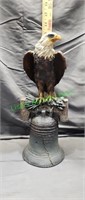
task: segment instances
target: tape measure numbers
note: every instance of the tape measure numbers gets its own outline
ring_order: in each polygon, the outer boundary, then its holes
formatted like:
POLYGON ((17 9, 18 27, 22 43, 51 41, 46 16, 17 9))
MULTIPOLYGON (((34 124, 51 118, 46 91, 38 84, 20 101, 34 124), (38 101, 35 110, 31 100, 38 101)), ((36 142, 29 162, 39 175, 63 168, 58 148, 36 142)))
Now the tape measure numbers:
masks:
POLYGON ((51 32, 52 30, 52 18, 53 4, 53 0, 42 0, 42 34, 44 34, 48 32, 51 32))

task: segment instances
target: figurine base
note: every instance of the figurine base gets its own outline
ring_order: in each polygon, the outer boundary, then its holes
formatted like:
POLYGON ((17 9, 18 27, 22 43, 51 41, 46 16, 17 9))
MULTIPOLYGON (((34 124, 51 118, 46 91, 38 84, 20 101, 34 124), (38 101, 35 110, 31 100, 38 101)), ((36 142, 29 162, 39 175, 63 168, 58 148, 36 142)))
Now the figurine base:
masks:
POLYGON ((35 166, 44 168, 48 167, 52 167, 60 163, 64 158, 64 153, 62 149, 60 147, 58 143, 58 116, 56 116, 56 120, 47 114, 47 116, 45 110, 42 110, 42 114, 41 112, 40 115, 33 117, 31 124, 30 135, 30 137, 28 145, 25 149, 23 153, 23 159, 30 164, 35 166))

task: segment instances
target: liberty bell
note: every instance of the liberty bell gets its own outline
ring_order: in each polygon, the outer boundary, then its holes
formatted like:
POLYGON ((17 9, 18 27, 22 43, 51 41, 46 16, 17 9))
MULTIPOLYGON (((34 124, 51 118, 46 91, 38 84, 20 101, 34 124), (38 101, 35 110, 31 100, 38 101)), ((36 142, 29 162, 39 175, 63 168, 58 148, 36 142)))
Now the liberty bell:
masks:
POLYGON ((56 119, 53 115, 53 112, 47 112, 46 109, 41 109, 40 113, 38 110, 38 113, 32 117, 30 129, 30 137, 29 142, 27 146, 23 152, 23 159, 28 163, 35 166, 45 168, 52 167, 60 163, 64 158, 64 153, 61 147, 59 146, 58 141, 58 125, 59 117, 57 113, 56 115, 56 119))

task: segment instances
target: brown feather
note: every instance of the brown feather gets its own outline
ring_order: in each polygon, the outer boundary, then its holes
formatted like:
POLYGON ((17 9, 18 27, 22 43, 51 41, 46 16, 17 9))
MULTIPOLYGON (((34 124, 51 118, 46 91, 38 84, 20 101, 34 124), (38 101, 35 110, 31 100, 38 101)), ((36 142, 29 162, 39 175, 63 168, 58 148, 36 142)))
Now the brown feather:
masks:
POLYGON ((66 60, 62 53, 63 52, 58 51, 60 52, 55 53, 54 64, 55 78, 55 85, 59 83, 59 82, 63 76, 66 68, 66 60))
POLYGON ((29 78, 33 81, 35 81, 34 78, 34 56, 32 51, 28 51, 25 55, 23 59, 23 67, 25 71, 29 78))

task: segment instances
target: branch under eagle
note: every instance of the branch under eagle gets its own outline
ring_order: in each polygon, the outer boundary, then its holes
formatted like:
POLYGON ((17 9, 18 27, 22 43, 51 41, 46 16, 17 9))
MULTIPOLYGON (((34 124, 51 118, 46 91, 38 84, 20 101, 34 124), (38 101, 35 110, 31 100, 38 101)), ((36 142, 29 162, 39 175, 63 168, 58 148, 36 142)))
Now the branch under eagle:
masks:
POLYGON ((41 38, 35 46, 35 47, 34 51, 28 51, 25 55, 23 59, 23 66, 25 71, 30 79, 35 82, 39 91, 39 98, 43 98, 44 96, 44 92, 45 92, 50 96, 54 96, 54 88, 59 82, 64 74, 64 72, 66 68, 66 62, 65 58, 62 53, 63 52, 58 51, 57 53, 53 48, 53 45, 56 41, 61 39, 60 35, 55 34, 57 33, 52 32, 50 33, 48 33, 41 37, 41 38))

